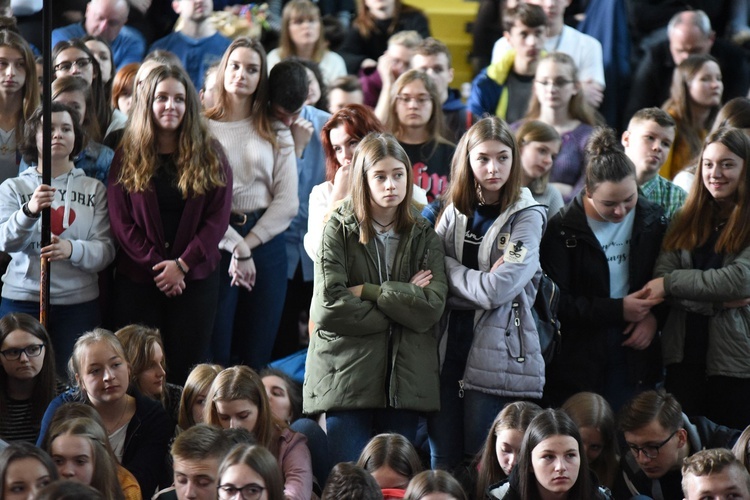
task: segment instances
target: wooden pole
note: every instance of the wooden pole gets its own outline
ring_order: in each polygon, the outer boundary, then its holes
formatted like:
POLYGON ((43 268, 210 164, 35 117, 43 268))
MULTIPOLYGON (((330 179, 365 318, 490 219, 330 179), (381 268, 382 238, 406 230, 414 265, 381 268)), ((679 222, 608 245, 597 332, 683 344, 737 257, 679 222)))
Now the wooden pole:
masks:
MULTIPOLYGON (((43 165, 42 178, 42 184, 51 185, 51 86, 53 72, 51 39, 52 25, 52 0, 43 0, 43 57, 44 61, 43 65, 44 71, 42 100, 43 110, 43 137, 42 160, 43 165)), ((50 302, 50 262, 45 258, 41 258, 40 290, 40 322, 47 328, 50 302)), ((50 207, 42 210, 42 225, 41 244, 42 248, 48 246, 51 242, 51 224, 50 207)))

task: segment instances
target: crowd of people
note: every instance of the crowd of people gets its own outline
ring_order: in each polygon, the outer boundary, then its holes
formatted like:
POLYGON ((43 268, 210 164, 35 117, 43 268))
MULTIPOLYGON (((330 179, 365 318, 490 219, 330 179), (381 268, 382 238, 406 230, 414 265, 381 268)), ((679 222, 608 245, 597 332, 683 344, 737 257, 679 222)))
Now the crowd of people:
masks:
POLYGON ((466 96, 453 88, 453 53, 431 34, 427 14, 398 0, 279 0, 262 7, 207 0, 174 0, 168 13, 159 2, 132 0, 55 1, 49 138, 43 135, 41 44, 32 27, 40 22, 40 2, 9 0, 0 4, 0 103, 0 499, 427 499, 750 499, 750 380, 750 63, 742 43, 749 35, 747 0, 699 1, 656 11, 651 1, 629 0, 630 25, 620 2, 553 0, 482 0, 475 26, 475 75, 466 96), (560 338, 550 353, 539 339, 541 283, 553 284, 560 338), (44 326, 37 319, 43 261, 49 261, 50 307, 44 326), (617 61, 638 65, 629 86, 617 77, 617 61), (631 30, 625 51, 600 29, 631 30), (51 241, 43 242, 41 214, 50 212, 51 241))

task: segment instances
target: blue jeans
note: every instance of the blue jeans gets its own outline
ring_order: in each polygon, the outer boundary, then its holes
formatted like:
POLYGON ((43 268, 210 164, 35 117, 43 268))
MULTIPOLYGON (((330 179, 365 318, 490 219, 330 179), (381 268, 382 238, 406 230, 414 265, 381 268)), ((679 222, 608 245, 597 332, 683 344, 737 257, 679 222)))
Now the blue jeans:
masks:
POLYGON ((415 439, 418 422, 418 413, 414 411, 389 408, 385 409, 347 410, 327 412, 326 423, 328 439, 330 463, 335 464, 342 462, 356 462, 362 450, 373 436, 380 433, 396 433, 400 434, 413 443, 415 439))
MULTIPOLYGON (((98 300, 94 300, 78 304, 64 305, 51 305, 48 318, 47 330, 52 341, 57 372, 65 381, 67 378, 66 369, 76 341, 81 335, 99 326, 101 322, 98 300)), ((26 313, 38 319, 40 307, 38 302, 22 301, 3 298, 0 304, 0 318, 11 312, 19 312, 26 313)))
MULTIPOLYGON (((281 319, 287 287, 287 268, 286 245, 284 232, 252 250, 257 273, 255 285, 251 292, 242 287, 232 286, 228 271, 232 255, 222 251, 218 308, 211 343, 212 357, 213 362, 226 366, 237 364, 246 364, 257 371, 269 363, 274 343, 281 319)), ((248 215, 248 222, 242 226, 233 226, 243 237, 248 234, 262 214, 262 210, 248 215)))

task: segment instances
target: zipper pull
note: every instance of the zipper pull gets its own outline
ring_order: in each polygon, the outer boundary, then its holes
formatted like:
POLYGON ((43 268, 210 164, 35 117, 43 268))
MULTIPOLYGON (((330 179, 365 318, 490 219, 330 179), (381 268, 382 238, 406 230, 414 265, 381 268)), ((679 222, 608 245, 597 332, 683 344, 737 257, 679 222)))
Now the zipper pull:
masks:
POLYGON ((459 386, 459 398, 463 398, 464 396, 464 382, 463 380, 459 380, 458 382, 459 386))

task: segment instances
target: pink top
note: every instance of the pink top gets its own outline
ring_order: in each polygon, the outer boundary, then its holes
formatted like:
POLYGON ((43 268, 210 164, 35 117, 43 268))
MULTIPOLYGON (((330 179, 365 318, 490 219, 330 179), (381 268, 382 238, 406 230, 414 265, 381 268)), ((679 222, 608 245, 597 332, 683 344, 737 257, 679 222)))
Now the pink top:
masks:
POLYGON ((311 457, 307 444, 307 439, 303 434, 295 432, 286 427, 279 436, 279 453, 278 460, 281 468, 284 481, 284 494, 287 499, 300 500, 310 500, 312 496, 313 480, 311 457))

